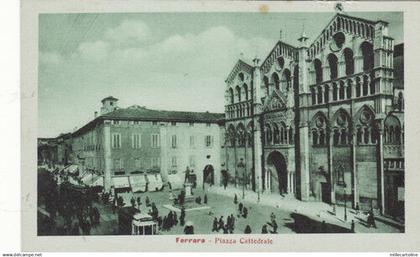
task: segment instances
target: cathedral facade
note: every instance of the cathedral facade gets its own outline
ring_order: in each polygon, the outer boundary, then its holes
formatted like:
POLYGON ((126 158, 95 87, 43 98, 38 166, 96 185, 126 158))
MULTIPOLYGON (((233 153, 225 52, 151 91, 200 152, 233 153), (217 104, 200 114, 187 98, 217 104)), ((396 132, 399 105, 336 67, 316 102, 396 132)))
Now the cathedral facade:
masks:
POLYGON ((251 64, 239 59, 226 80, 225 103, 225 148, 223 152, 225 163, 233 182, 236 186, 243 186, 259 192, 277 194, 281 197, 295 197, 304 201, 320 201, 368 210, 372 209, 394 217, 404 217, 404 121, 403 44, 394 46, 394 40, 388 33, 388 23, 384 21, 372 21, 337 13, 314 40, 309 40, 304 31, 294 46, 279 40, 265 60, 255 58, 251 64), (245 167, 244 171, 237 166, 245 167))

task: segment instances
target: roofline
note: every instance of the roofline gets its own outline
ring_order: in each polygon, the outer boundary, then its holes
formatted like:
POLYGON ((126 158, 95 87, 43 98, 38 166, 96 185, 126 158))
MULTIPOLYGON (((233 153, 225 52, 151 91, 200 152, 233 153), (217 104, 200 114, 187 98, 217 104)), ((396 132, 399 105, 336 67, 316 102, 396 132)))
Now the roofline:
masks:
POLYGON ((227 82, 233 73, 236 66, 240 63, 242 63, 249 67, 250 69, 254 69, 254 67, 243 60, 239 58, 235 63, 233 67, 228 75, 225 80, 225 83, 227 83, 227 82))
MULTIPOLYGON (((152 121, 169 122, 183 122, 206 123, 212 123, 219 124, 220 120, 224 120, 225 116, 225 113, 220 113, 200 112, 191 112, 189 113, 202 114, 209 114, 221 116, 213 119, 206 120, 204 119, 199 119, 191 121, 190 119, 174 118, 144 118, 138 117, 140 118, 133 117, 131 118, 110 116, 106 114, 100 116, 90 121, 70 135, 73 137, 84 133, 102 121, 109 120, 132 121, 149 121, 154 122, 152 121)), ((172 112, 178 112, 177 110, 172 112)))
POLYGON ((109 99, 110 100, 118 100, 118 99, 112 96, 109 96, 104 98, 100 101, 103 103, 104 101, 109 99))
POLYGON ((292 45, 284 42, 285 41, 278 40, 272 49, 264 60, 265 61, 261 62, 261 65, 259 66, 263 66, 266 61, 267 61, 274 51, 278 44, 279 45, 280 43, 292 48, 296 50, 299 48, 297 47, 292 45))
MULTIPOLYGON (((381 22, 380 21, 376 21, 368 20, 363 18, 355 17, 357 16, 352 16, 345 14, 340 13, 336 13, 330 20, 323 28, 317 37, 314 38, 308 48, 311 48, 316 41, 320 38, 326 29, 326 28, 330 26, 333 21, 339 16, 346 18, 359 20, 359 21, 371 24, 371 25, 375 25, 377 22, 381 22)), ((385 23, 389 24, 386 22, 385 22, 385 23)), ((384 22, 383 20, 382 22, 384 22)))

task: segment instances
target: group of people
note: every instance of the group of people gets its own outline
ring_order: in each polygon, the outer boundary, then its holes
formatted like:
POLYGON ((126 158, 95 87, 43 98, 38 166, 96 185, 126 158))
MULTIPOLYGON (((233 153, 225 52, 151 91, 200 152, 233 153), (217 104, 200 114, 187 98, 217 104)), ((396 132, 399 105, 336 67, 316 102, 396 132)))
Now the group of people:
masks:
POLYGON ((224 219, 224 218, 222 215, 218 220, 216 216, 213 221, 213 225, 212 232, 219 232, 221 229, 223 232, 223 234, 229 234, 227 233, 233 234, 233 233, 235 226, 235 218, 233 214, 232 214, 228 216, 227 215, 227 220, 225 224, 224 219))
POLYGON ((157 219, 158 224, 159 228, 163 231, 168 231, 174 226, 178 225, 178 220, 177 213, 174 211, 170 211, 167 215, 162 218, 163 217, 158 216, 157 219))

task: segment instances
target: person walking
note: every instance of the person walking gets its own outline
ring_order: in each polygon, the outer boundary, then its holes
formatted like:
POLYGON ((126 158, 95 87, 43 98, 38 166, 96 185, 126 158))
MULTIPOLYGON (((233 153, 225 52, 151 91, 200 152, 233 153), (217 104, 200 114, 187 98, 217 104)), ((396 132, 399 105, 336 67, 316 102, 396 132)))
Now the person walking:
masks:
POLYGON ((359 207, 359 203, 356 203, 355 209, 356 213, 356 215, 359 215, 360 208, 359 207))
POLYGON ((135 205, 136 201, 134 197, 132 196, 130 200, 131 205, 134 209, 135 207, 135 205))
POLYGON ((141 199, 139 195, 136 200, 137 202, 137 206, 140 211, 141 202, 141 199))
POLYGON ((230 223, 231 221, 230 228, 230 233, 232 234, 234 230, 235 226, 235 218, 233 214, 231 214, 230 217, 230 223))
POLYGON ((150 200, 148 196, 147 195, 145 201, 146 207, 150 207, 150 200))
POLYGON ((216 232, 214 231, 218 232, 219 230, 218 221, 216 217, 215 217, 213 221, 212 232, 216 232))
POLYGON ((241 201, 238 206, 239 214, 240 215, 242 215, 244 205, 243 207, 243 205, 241 201))
POLYGON ((268 231, 267 226, 265 223, 262 227, 261 235, 262 234, 268 234, 268 231))
POLYGON ((245 234, 251 234, 252 232, 250 225, 247 225, 244 231, 245 234))
POLYGON ((226 169, 225 168, 225 164, 223 163, 222 165, 221 172, 223 180, 222 182, 223 184, 224 189, 226 190, 228 182, 228 174, 226 169))
POLYGON ((220 226, 217 228, 222 229, 223 229, 224 225, 224 222, 223 217, 222 215, 219 219, 218 225, 220 226))
POLYGON ((242 215, 246 220, 248 213, 248 209, 245 207, 243 207, 243 215, 242 215))
POLYGON ((183 226, 184 226, 185 222, 185 209, 183 205, 181 208, 180 221, 180 225, 183 226))

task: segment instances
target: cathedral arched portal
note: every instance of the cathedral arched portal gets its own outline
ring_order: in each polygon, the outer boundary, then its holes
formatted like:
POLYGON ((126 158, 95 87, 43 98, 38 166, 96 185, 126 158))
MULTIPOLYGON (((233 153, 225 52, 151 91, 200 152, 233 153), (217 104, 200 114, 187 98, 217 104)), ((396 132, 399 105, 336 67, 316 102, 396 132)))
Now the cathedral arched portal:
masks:
POLYGON ((288 185, 288 174, 286 161, 284 157, 279 151, 274 151, 269 154, 267 158, 266 172, 266 189, 274 193, 278 193, 282 195, 287 193, 288 185))

